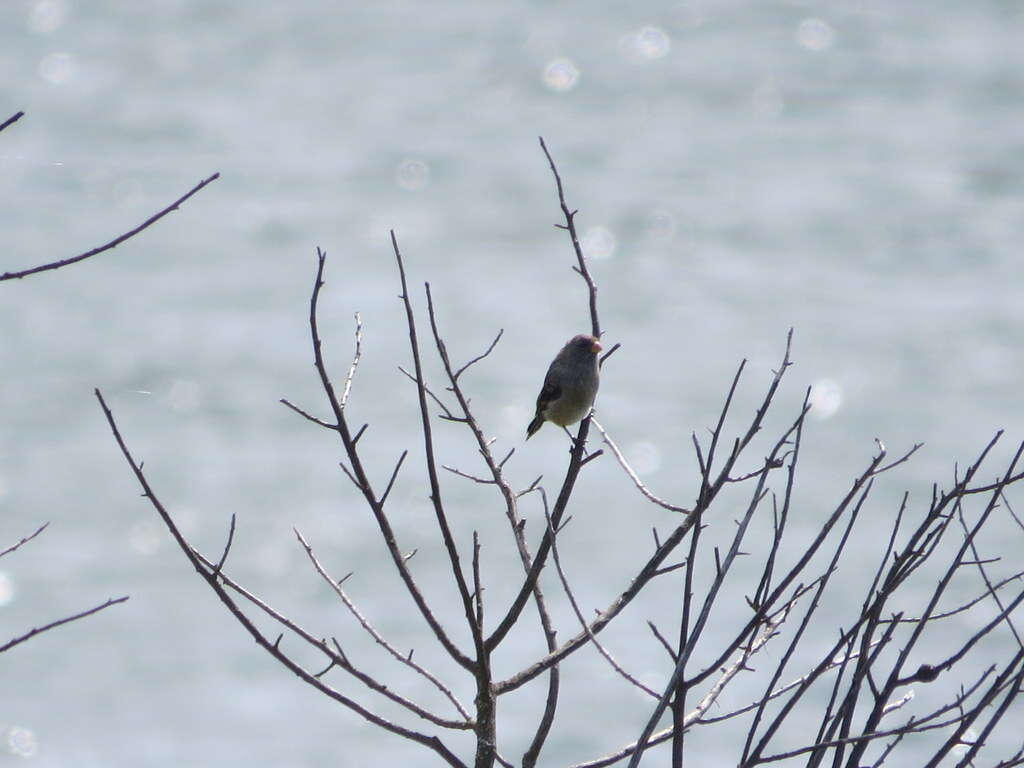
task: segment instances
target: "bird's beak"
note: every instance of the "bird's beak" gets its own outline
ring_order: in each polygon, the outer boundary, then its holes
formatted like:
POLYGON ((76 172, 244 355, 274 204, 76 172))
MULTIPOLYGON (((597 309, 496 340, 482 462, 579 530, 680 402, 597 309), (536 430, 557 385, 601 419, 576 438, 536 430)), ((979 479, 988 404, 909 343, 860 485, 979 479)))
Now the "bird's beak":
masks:
POLYGON ((595 354, 601 352, 603 348, 599 341, 595 340, 592 345, 592 349, 595 354))

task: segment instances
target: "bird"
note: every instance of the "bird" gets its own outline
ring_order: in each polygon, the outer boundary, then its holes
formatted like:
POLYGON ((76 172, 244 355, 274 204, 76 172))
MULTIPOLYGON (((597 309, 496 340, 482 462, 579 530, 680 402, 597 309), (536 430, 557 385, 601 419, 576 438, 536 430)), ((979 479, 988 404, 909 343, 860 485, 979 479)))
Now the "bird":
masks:
POLYGON ((599 384, 599 365, 597 356, 602 347, 597 338, 591 335, 579 334, 570 339, 555 357, 549 367, 536 403, 536 413, 527 428, 527 440, 537 432, 546 420, 563 427, 576 423, 587 416, 594 403, 599 384))

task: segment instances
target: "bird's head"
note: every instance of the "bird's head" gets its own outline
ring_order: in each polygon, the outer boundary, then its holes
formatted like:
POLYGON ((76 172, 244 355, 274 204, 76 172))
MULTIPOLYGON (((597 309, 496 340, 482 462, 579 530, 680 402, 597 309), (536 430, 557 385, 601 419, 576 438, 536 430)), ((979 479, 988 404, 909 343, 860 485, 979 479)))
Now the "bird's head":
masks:
POLYGON ((581 334, 574 337, 570 340, 569 345, 574 348, 595 355, 602 351, 602 346, 595 336, 581 334))

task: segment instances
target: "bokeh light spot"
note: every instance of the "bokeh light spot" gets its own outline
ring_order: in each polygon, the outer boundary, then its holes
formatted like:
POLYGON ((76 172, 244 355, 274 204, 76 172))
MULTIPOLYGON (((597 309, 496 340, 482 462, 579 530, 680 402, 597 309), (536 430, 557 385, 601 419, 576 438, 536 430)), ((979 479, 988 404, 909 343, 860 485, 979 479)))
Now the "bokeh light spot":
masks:
POLYGON ((828 419, 835 414, 842 404, 843 394, 839 383, 832 379, 822 378, 812 384, 809 400, 811 408, 810 414, 820 420, 828 419))
POLYGON ((833 27, 822 19, 814 18, 807 18, 799 22, 796 33, 796 39, 799 45, 809 50, 816 51, 826 50, 834 44, 835 34, 833 27))
POLYGON ((566 58, 559 58, 550 62, 545 68, 543 75, 543 80, 546 86, 555 91, 560 92, 569 91, 577 85, 580 75, 580 71, 572 61, 566 58))
POLYGON ((620 40, 620 50, 627 59, 635 61, 647 61, 665 57, 671 50, 671 41, 668 35, 659 27, 648 26, 626 35, 620 40))
POLYGON ((39 74, 46 81, 56 85, 64 84, 74 75, 75 63, 72 55, 65 52, 54 52, 43 58, 39 65, 39 74))
POLYGON ((396 171, 396 183, 403 189, 410 191, 417 191, 426 187, 430 182, 430 168, 424 161, 417 159, 405 159, 399 165, 396 171))
POLYGON ((587 230, 583 236, 580 243, 585 257, 589 259, 601 260, 609 258, 614 255, 617 244, 615 236, 608 228, 597 226, 587 230))
POLYGON ((10 726, 4 734, 4 744, 8 752, 17 756, 27 758, 33 757, 38 750, 38 742, 33 731, 27 728, 15 726, 10 726))
POLYGON ((0 571, 0 606, 6 605, 12 600, 16 592, 14 581, 7 573, 0 571))
POLYGON ((62 0, 36 0, 30 7, 28 19, 28 28, 36 33, 45 34, 52 33, 64 23, 66 16, 66 6, 62 0))
MULTIPOLYGON (((978 737, 977 732, 972 728, 968 728, 960 738, 958 743, 952 747, 951 752, 957 756, 963 756, 968 752, 973 744, 977 741, 978 737)), ((956 731, 955 725, 950 731, 956 731)))
POLYGON ((660 451, 655 444, 647 441, 639 441, 631 445, 626 453, 629 463, 638 475, 644 475, 656 472, 661 466, 661 456, 660 451))

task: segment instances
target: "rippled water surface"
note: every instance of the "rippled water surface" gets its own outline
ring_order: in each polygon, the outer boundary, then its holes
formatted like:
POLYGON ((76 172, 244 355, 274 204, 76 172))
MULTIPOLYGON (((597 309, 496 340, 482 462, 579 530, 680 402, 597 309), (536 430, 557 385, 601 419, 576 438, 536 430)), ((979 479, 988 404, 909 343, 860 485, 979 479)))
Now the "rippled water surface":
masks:
MULTIPOLYGON (((565 439, 550 426, 524 446, 522 439, 545 365, 566 338, 589 327, 585 293, 577 275, 538 134, 556 157, 596 281, 606 342, 623 344, 605 367, 597 414, 656 493, 687 505, 698 488, 690 435, 712 425, 740 360, 748 359, 731 429, 754 411, 794 327, 793 362, 764 439, 794 418, 808 385, 817 410, 807 429, 793 518, 798 533, 818 523, 872 457, 877 437, 894 453, 925 442, 913 460, 879 483, 864 526, 886 531, 903 490, 924 505, 933 480, 945 484, 1002 428, 991 477, 1024 435, 1020 404, 1024 302, 1020 247, 1024 234, 1024 11, 1015 2, 770 2, 534 3, 98 2, 7 0, 0 5, 0 120, 21 109, 27 116, 0 135, 0 272, 74 255, 124 233, 216 171, 223 177, 138 237, 81 265, 0 285, 0 549, 50 521, 45 533, 0 563, 0 639, 126 593, 129 602, 39 637, 0 658, 0 725, 10 748, 42 766, 303 765, 428 764, 422 750, 376 730, 304 686, 254 645, 177 553, 120 457, 92 392, 100 387, 161 498, 202 551, 220 555, 233 512, 238 522, 228 570, 287 614, 342 642, 404 692, 441 708, 435 692, 390 667, 312 570, 291 529, 299 528, 333 572, 383 633, 454 680, 392 573, 375 527, 339 466, 333 436, 277 404, 282 396, 325 418, 306 326, 318 245, 329 253, 320 315, 325 354, 337 384, 345 378, 358 310, 364 351, 349 403, 373 481, 383 485, 402 450, 411 451, 390 499, 394 525, 444 623, 467 646, 425 489, 415 390, 396 367, 412 364, 388 229, 398 234, 423 337, 428 338, 422 282, 429 280, 449 349, 459 362, 478 354, 504 329, 498 348, 462 380, 498 455, 517 449, 506 468, 518 488, 542 474, 553 489, 565 460, 565 439)), ((674 518, 646 504, 606 456, 585 470, 562 546, 585 611, 607 604, 651 547, 650 529, 674 518)), ((543 763, 560 766, 599 755, 634 737, 651 704, 616 682, 598 654, 587 652, 565 670, 566 696, 543 763)), ((465 562, 478 529, 490 569, 488 619, 495 622, 520 573, 498 500, 473 483, 445 473, 443 486, 465 562)), ((627 615, 612 649, 657 687, 666 665, 644 622, 673 623, 678 594, 669 589, 627 615)), ((514 757, 533 731, 540 690, 527 689, 502 704, 502 735, 514 757)), ((478 474, 477 455, 458 425, 435 424, 440 461, 478 474)), ((540 650, 531 626, 497 662, 502 677, 540 650)), ((695 744, 709 765, 729 759, 713 733, 695 744)), ((709 535, 730 536, 734 512, 723 508, 709 535)), ((535 534, 544 524, 535 496, 522 510, 535 534)), ((576 621, 564 605, 556 614, 566 638, 576 621)), ((855 544, 874 568, 871 534, 855 544)), ((445 393, 434 358, 426 372, 445 393)), ((1022 534, 999 520, 1006 542, 1022 534)))

